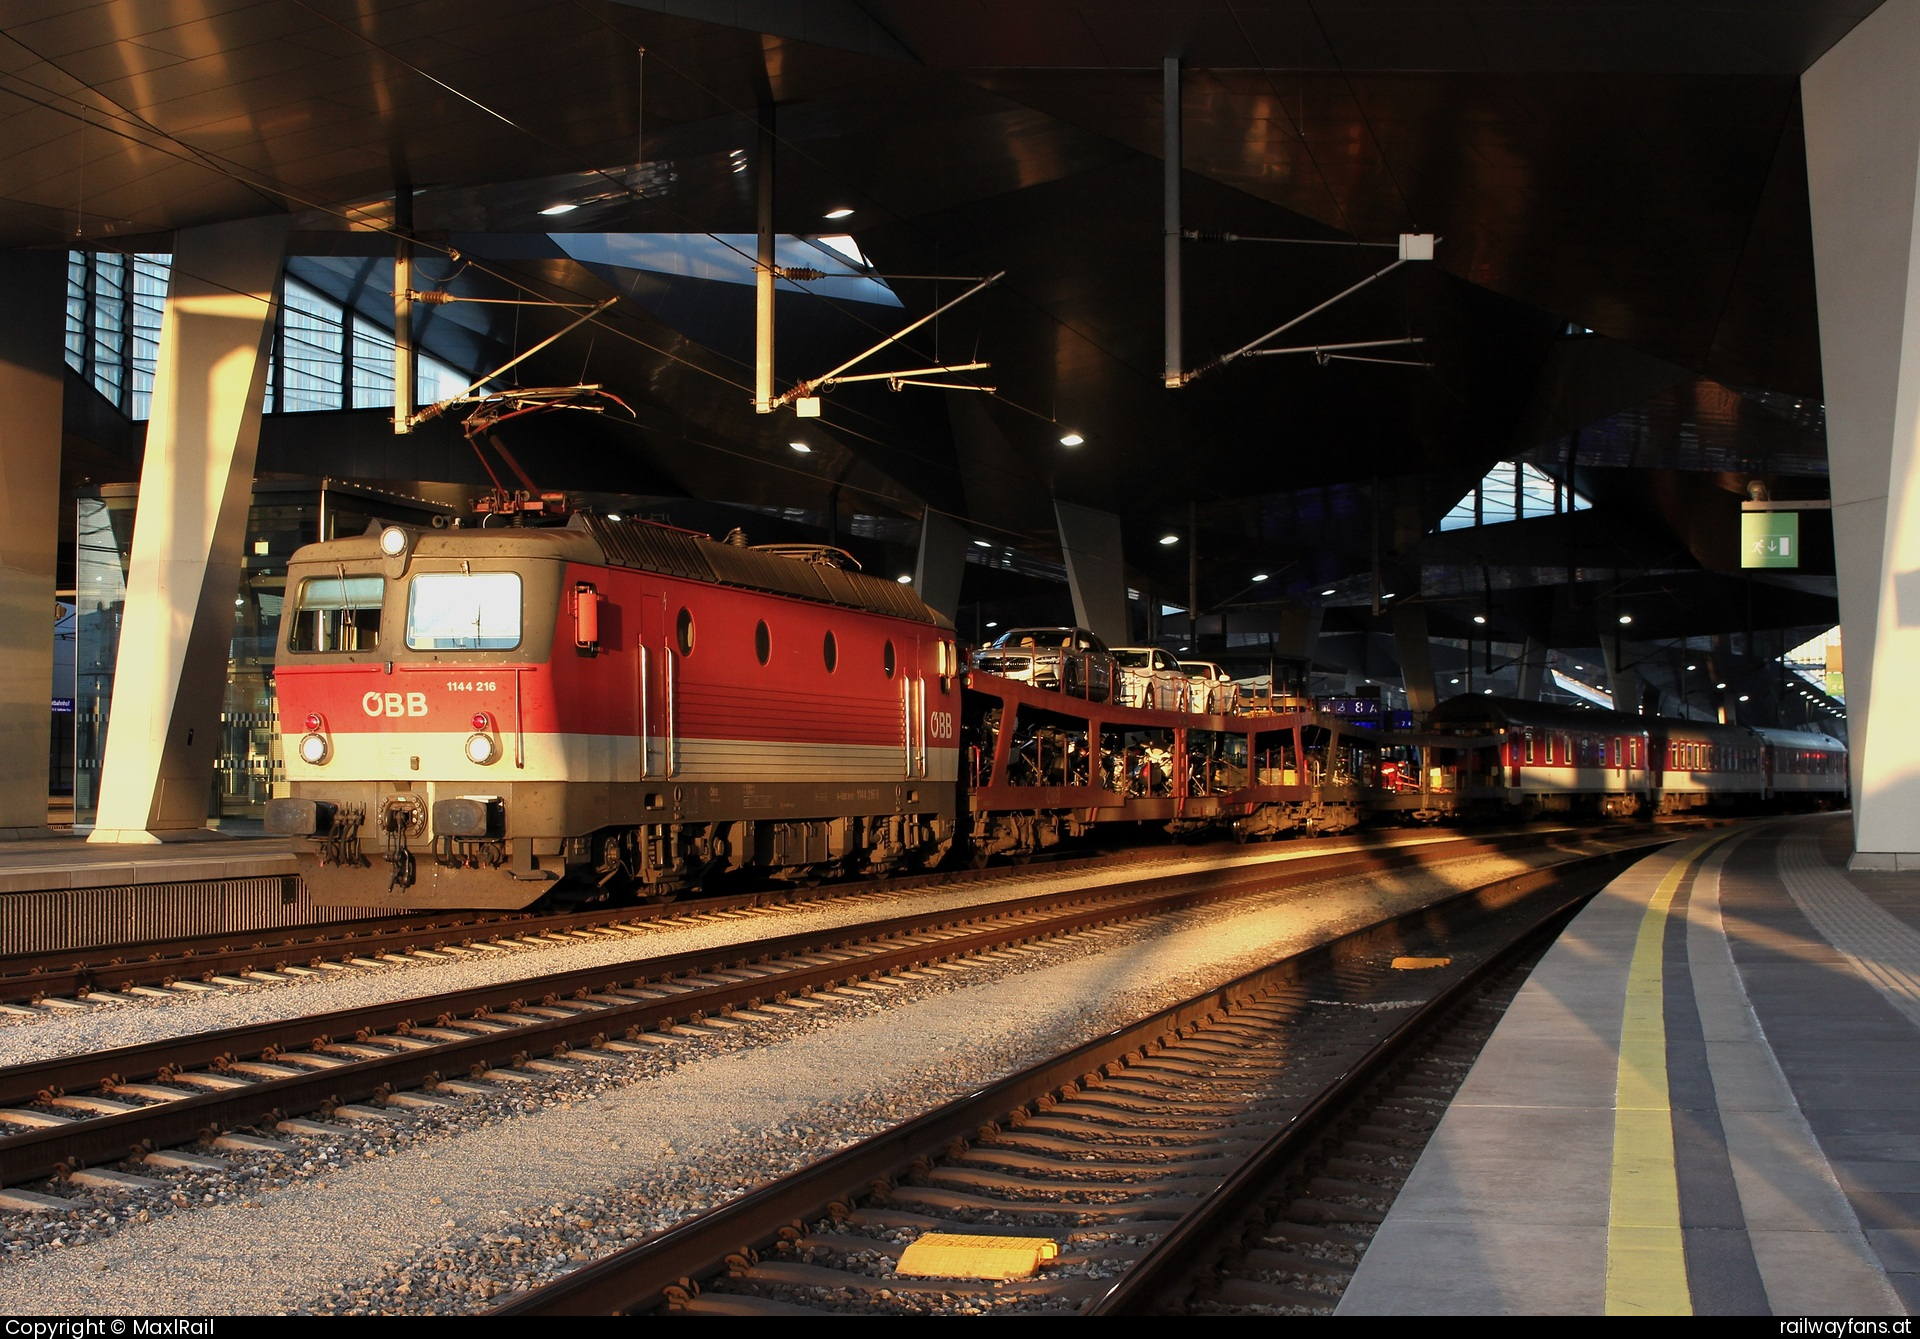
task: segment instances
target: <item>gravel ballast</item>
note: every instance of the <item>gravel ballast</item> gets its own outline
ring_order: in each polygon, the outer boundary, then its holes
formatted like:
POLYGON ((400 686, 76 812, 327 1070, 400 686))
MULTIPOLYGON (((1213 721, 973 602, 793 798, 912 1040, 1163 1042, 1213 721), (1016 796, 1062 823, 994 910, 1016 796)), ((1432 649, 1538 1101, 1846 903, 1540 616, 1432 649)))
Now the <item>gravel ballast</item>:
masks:
POLYGON ((709 1038, 593 1061, 448 1108, 292 1137, 289 1154, 236 1155, 234 1172, 134 1171, 168 1181, 167 1191, 124 1194, 59 1188, 90 1206, 69 1214, 0 1214, 0 1307, 10 1311, 457 1313, 483 1308, 499 1293, 538 1283, 999 1076, 1288 953, 1453 891, 1547 863, 1553 856, 1531 852, 1338 881, 1068 939, 983 960, 971 970, 921 973, 891 989, 834 997, 828 1007, 749 1021, 709 1038))
MULTIPOLYGON (((116 996, 89 1009, 44 1009, 31 1015, 0 1014, 0 1067, 147 1043, 167 1038, 502 983, 536 975, 594 967, 921 912, 990 905, 995 902, 1113 883, 1114 872, 1087 869, 1059 875, 1036 869, 991 881, 940 888, 823 892, 818 899, 709 916, 690 906, 687 918, 640 923, 619 937, 597 936, 564 943, 505 940, 493 952, 469 949, 466 957, 441 951, 439 959, 373 960, 345 971, 158 996, 116 996)), ((1301 859, 1325 853, 1281 846, 1224 851, 1219 848, 1121 867, 1119 877, 1129 879, 1301 859)))

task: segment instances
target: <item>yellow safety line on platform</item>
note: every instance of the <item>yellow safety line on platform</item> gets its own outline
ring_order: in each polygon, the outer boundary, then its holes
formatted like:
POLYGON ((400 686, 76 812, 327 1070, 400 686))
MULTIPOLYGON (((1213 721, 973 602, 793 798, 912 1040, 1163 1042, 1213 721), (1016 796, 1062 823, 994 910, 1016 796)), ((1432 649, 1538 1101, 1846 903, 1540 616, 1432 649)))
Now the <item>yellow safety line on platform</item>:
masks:
POLYGON ((1664 939, 1672 903, 1684 874, 1722 837, 1714 837, 1668 871, 1656 888, 1641 922, 1629 970, 1618 1061, 1608 1237, 1605 1312, 1609 1315, 1692 1315, 1681 1224, 1667 1066, 1664 1015, 1664 939))

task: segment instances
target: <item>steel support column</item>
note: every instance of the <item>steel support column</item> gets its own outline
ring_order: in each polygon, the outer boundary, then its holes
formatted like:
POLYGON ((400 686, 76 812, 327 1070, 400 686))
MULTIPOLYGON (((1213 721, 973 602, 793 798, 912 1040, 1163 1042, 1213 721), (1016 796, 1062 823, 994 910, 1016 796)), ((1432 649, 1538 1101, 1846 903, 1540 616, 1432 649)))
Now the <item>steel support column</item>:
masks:
POLYGON ((1640 714, 1642 709, 1642 687, 1640 677, 1630 666, 1632 659, 1623 640, 1618 615, 1610 604, 1599 605, 1597 633, 1608 677, 1608 688, 1613 700, 1615 710, 1629 714, 1640 714))
POLYGON ((1518 676, 1517 696, 1520 700, 1535 702, 1541 700, 1546 680, 1546 664, 1548 649, 1546 645, 1532 636, 1526 636, 1520 660, 1517 666, 1518 676))
POLYGON ((94 843, 148 843, 205 827, 208 817, 246 525, 253 483, 269 342, 286 246, 287 218, 272 217, 184 230, 176 235, 172 278, 164 312, 119 649, 122 672, 116 676, 94 843))
POLYGON ((0 585, 0 839, 47 835, 50 698, 73 690, 52 685, 55 572, 62 440, 64 295, 66 258, 64 252, 10 252, 0 256, 0 289, 7 297, 0 315, 0 585))
POLYGON ((922 529, 913 585, 921 600, 951 620, 957 616, 964 573, 966 551, 970 543, 969 533, 953 517, 929 507, 924 511, 922 529))
POLYGON ((1163 230, 1164 386, 1175 389, 1183 384, 1184 371, 1181 257, 1181 236, 1182 94, 1181 62, 1176 56, 1163 59, 1163 230))
POLYGON ((1112 514, 1056 500, 1055 510, 1069 581, 1076 622, 1111 645, 1126 645, 1131 639, 1126 601, 1125 570, 1119 518, 1112 514))
POLYGON ((1276 653, 1281 656, 1301 658, 1311 662, 1315 654, 1324 618, 1324 606, 1287 605, 1281 610, 1275 644, 1276 653))
POLYGON ((1400 663, 1404 690, 1410 710, 1422 715, 1431 712, 1438 705, 1426 608, 1417 604, 1397 604, 1390 610, 1396 653, 1400 663))

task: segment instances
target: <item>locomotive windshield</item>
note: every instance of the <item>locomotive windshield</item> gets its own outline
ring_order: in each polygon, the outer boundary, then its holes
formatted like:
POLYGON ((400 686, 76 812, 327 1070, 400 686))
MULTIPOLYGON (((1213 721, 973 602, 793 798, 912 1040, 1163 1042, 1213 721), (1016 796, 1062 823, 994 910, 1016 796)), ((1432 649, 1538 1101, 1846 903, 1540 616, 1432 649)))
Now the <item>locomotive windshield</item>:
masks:
POLYGON ((287 647, 294 652, 368 651, 377 648, 385 582, 379 574, 362 576, 309 578, 301 582, 287 647))
POLYGON ((413 650, 497 650, 515 648, 521 641, 521 577, 513 572, 454 573, 420 573, 410 582, 406 630, 406 646, 413 650))

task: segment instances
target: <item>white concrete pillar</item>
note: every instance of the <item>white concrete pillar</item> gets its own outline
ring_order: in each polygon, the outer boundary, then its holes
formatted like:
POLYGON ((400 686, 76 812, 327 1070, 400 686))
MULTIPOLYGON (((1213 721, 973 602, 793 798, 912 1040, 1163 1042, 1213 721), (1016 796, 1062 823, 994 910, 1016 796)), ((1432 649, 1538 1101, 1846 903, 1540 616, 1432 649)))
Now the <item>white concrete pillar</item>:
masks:
POLYGON ((1920 867, 1920 715, 1912 708, 1920 682, 1920 385, 1920 235, 1915 185, 1920 184, 1920 95, 1912 74, 1920 65, 1920 0, 1886 0, 1802 76, 1840 611, 1846 652, 1856 868, 1920 867))
POLYGON ((1127 645, 1131 640, 1126 599, 1125 568, 1119 517, 1112 514, 1056 500, 1055 511, 1077 623, 1111 645, 1127 645))
POLYGON ((65 256, 64 251, 0 253, 0 428, 0 839, 47 836, 48 772, 54 621, 54 599, 62 437, 65 256))
POLYGON ((169 293, 165 306, 135 527, 97 821, 91 842, 148 843, 205 827, 220 739, 219 724, 252 487, 274 304, 278 299, 288 220, 280 216, 183 230, 177 234, 169 293))

